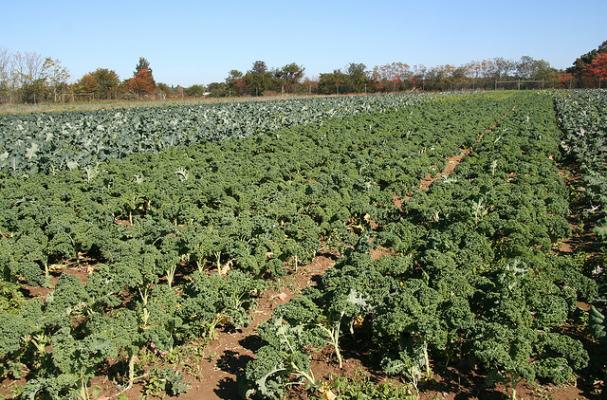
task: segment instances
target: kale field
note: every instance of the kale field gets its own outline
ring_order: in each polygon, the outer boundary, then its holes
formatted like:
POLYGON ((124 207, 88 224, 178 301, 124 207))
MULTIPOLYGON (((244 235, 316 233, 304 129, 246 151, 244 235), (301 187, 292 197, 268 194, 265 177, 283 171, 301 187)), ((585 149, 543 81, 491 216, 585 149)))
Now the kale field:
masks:
POLYGON ((312 399, 600 399, 607 394, 607 284, 604 271, 607 247, 607 90, 578 90, 336 97, 283 101, 0 116, 0 398, 31 399, 312 399))

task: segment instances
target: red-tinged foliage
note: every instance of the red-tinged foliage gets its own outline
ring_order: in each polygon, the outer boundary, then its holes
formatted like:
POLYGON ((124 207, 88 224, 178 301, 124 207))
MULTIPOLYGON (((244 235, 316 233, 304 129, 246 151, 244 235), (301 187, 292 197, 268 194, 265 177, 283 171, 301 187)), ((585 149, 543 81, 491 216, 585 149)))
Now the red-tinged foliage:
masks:
POLYGON ((138 65, 133 78, 128 79, 125 83, 128 90, 139 95, 149 95, 154 93, 156 89, 156 84, 152 74, 152 70, 149 68, 149 64, 147 64, 147 60, 144 60, 146 64, 142 64, 140 59, 140 65, 138 65))
POLYGON ((564 85, 569 83, 573 77, 573 74, 569 73, 559 73, 557 76, 557 78, 560 84, 564 85))
POLYGON ((591 75, 598 78, 600 81, 607 80, 607 53, 599 53, 593 60, 591 64, 588 69, 591 75))

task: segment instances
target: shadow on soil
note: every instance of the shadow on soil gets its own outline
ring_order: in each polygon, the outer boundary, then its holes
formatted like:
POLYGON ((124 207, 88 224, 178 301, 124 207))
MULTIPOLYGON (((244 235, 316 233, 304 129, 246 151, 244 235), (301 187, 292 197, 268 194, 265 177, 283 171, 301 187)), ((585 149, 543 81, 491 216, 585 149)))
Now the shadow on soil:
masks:
MULTIPOLYGON (((243 375, 245 367, 253 358, 247 355, 243 355, 230 350, 226 350, 217 362, 217 367, 223 371, 239 376, 243 375)), ((231 400, 241 399, 243 398, 241 386, 238 381, 232 378, 224 378, 219 382, 218 386, 215 390, 216 395, 222 399, 231 400)))

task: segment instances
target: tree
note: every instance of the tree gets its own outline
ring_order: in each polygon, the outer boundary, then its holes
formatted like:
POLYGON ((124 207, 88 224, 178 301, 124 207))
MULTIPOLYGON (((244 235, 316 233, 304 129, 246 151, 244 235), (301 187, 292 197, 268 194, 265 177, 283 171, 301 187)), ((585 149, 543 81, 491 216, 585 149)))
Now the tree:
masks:
POLYGON ((590 74, 594 77, 598 78, 599 82, 599 87, 601 81, 607 80, 607 52, 602 52, 604 53, 597 54, 594 58, 588 69, 590 74))
POLYGON ((144 57, 140 57, 137 64, 134 72, 134 76, 136 76, 140 71, 144 70, 149 71, 150 75, 152 73, 152 69, 150 68, 150 64, 148 60, 144 57))
POLYGON ((133 78, 129 79, 125 83, 128 90, 140 96, 150 95, 154 93, 156 88, 156 84, 153 77, 149 61, 141 56, 136 67, 133 78))
POLYGON ((245 74, 244 79, 248 88, 253 95, 258 96, 262 95, 264 91, 268 89, 272 82, 272 73, 268 71, 267 64, 263 61, 258 60, 254 62, 252 68, 245 74))
POLYGON ((557 74, 556 75, 556 79, 559 83, 560 87, 566 88, 571 86, 572 85, 573 73, 561 72, 557 74))
POLYGON ((607 41, 605 41, 599 45, 597 49, 594 49, 582 55, 575 60, 572 67, 568 68, 566 72, 572 73, 579 77, 580 77, 588 73, 588 68, 592 63, 595 57, 600 54, 607 52, 607 41))
POLYGON ((13 87, 19 87, 21 91, 22 100, 26 102, 37 102, 46 99, 52 93, 55 100, 58 92, 67 86, 67 81, 69 78, 69 72, 58 60, 50 58, 43 58, 40 54, 26 52, 24 53, 18 52, 13 55, 13 69, 12 73, 14 82, 13 87))
POLYGON ((228 93, 228 88, 226 83, 222 82, 213 82, 209 84, 208 83, 207 90, 209 92, 209 97, 225 97, 228 93))
POLYGON ((0 83, 3 82, 7 81, 9 78, 9 72, 11 61, 11 56, 7 49, 1 48, 0 49, 0 83))
POLYGON ((41 78, 29 82, 25 84, 21 87, 21 93, 22 101, 29 103, 37 103, 43 100, 48 96, 49 92, 49 88, 46 84, 45 79, 41 78))
POLYGON ((507 78, 512 74, 516 67, 516 63, 510 60, 500 57, 493 59, 493 70, 494 78, 497 79, 507 78))
POLYGON ((62 66, 59 61, 48 58, 43 58, 40 54, 32 52, 21 52, 11 53, 5 49, 0 49, 0 97, 7 97, 11 100, 16 93, 22 100, 31 102, 45 99, 49 93, 49 84, 54 92, 62 87, 67 86, 65 82, 69 76, 66 68, 62 66))
POLYGON ((191 97, 203 97, 205 92, 205 89, 203 85, 199 84, 195 84, 185 89, 184 88, 185 95, 191 97))
POLYGON ((523 56, 516 64, 516 69, 517 77, 522 79, 549 80, 553 78, 554 70, 547 61, 540 59, 534 59, 528 56, 523 56))
POLYGON ((251 72, 255 73, 262 74, 266 73, 268 69, 266 63, 263 61, 259 60, 254 62, 252 67, 251 72))
POLYGON ((2 99, 8 97, 10 93, 10 75, 12 59, 11 55, 7 49, 0 48, 0 103, 2 99))
POLYGON ((120 80, 117 73, 112 70, 104 68, 100 68, 95 71, 92 74, 96 81, 97 85, 96 97, 106 99, 110 99, 114 92, 114 96, 120 85, 120 80))
POLYGON ((96 93, 98 88, 97 86, 97 82, 92 74, 93 73, 88 73, 83 76, 75 83, 74 87, 74 91, 80 94, 96 93))
POLYGON ((389 90, 392 91, 396 91, 401 89, 402 82, 408 79, 411 74, 410 68, 408 64, 400 62, 392 62, 392 63, 383 65, 375 66, 371 75, 371 78, 378 90, 383 91, 389 90))
POLYGON ((281 89, 281 93, 291 92, 293 87, 302 79, 305 68, 295 63, 290 63, 275 71, 274 75, 278 80, 280 84, 281 89))
POLYGON ((13 73, 20 87, 31 83, 43 77, 43 68, 44 60, 40 54, 31 52, 16 52, 13 56, 13 73))
POLYGON ((227 78, 225 79, 225 83, 227 86, 229 94, 232 95, 239 96, 245 93, 247 88, 247 84, 243 78, 244 74, 240 71, 235 69, 231 69, 229 73, 227 78))
POLYGON ((170 97, 180 96, 182 88, 178 86, 169 86, 168 84, 164 83, 157 83, 157 88, 161 95, 162 95, 163 99, 167 99, 165 98, 170 97))
POLYGON ((424 90, 425 88, 425 81, 428 70, 428 69, 425 65, 421 64, 417 65, 413 65, 413 76, 414 84, 417 84, 417 82, 421 81, 421 89, 424 90))
POLYGON ((475 75, 474 66, 470 64, 466 64, 454 68, 451 72, 450 80, 452 84, 463 86, 472 78, 472 81, 475 75))
POLYGON ((366 70, 366 65, 361 63, 350 63, 347 69, 347 73, 350 79, 351 89, 355 92, 360 93, 367 89, 365 88, 369 82, 369 78, 368 74, 366 70))
POLYGON ((596 82, 596 78, 591 73, 589 69, 595 57, 596 57, 600 54, 607 53, 607 41, 605 41, 596 48, 578 57, 573 63, 572 67, 569 68, 565 71, 574 75, 577 86, 584 87, 593 86, 596 82))
POLYGON ((242 78, 243 77, 243 73, 241 71, 234 69, 233 69, 229 71, 228 76, 226 79, 226 83, 233 82, 242 78))
POLYGON ((100 99, 111 99, 113 95, 115 97, 120 84, 120 79, 115 71, 104 68, 99 68, 93 72, 85 74, 76 84, 76 87, 79 92, 88 93, 94 93, 95 98, 100 99))
POLYGON ((446 65, 440 65, 433 67, 427 71, 425 78, 425 88, 432 90, 447 90, 451 89, 452 79, 456 71, 456 67, 447 63, 446 65))
POLYGON ((66 67, 63 66, 59 60, 48 57, 44 61, 42 68, 44 77, 46 80, 48 85, 51 89, 53 93, 54 101, 57 101, 57 95, 60 91, 64 90, 67 86, 67 82, 70 76, 69 72, 66 67))
POLYGON ((318 92, 323 94, 344 93, 350 91, 350 77, 339 69, 334 71, 331 73, 321 73, 319 78, 318 87, 318 92))
POLYGON ((36 102, 46 100, 57 100, 57 95, 69 87, 67 82, 70 76, 68 69, 57 59, 42 56, 34 52, 16 52, 12 53, 5 49, 0 49, 0 101, 5 97, 10 101, 16 99, 27 102, 36 102))

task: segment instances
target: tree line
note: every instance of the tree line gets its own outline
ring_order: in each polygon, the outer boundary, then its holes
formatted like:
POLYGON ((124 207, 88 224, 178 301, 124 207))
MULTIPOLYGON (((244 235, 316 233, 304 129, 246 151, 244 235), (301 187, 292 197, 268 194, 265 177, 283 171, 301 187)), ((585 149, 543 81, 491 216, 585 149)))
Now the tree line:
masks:
POLYGON ((598 48, 594 49, 589 52, 582 55, 575 60, 572 67, 569 68, 565 71, 579 81, 581 87, 591 87, 598 82, 598 85, 601 86, 602 82, 607 81, 607 41, 604 41, 598 48))
POLYGON ((0 102, 18 102, 63 101, 109 99, 133 99, 148 98, 257 96, 283 94, 325 94, 376 93, 421 90, 437 91, 471 89, 521 88, 521 82, 528 88, 544 88, 601 87, 603 81, 607 80, 607 40, 597 48, 577 58, 569 69, 561 70, 552 67, 548 61, 525 56, 517 60, 511 60, 500 57, 458 65, 447 64, 429 67, 398 62, 368 68, 365 64, 352 62, 344 68, 322 73, 316 78, 306 77, 304 65, 293 63, 271 68, 262 60, 255 61, 248 71, 231 70, 223 81, 192 85, 185 87, 155 82, 149 61, 143 57, 139 59, 132 76, 123 81, 112 69, 100 68, 88 73, 71 83, 68 69, 58 60, 35 53, 10 52, 0 48, 0 102))

